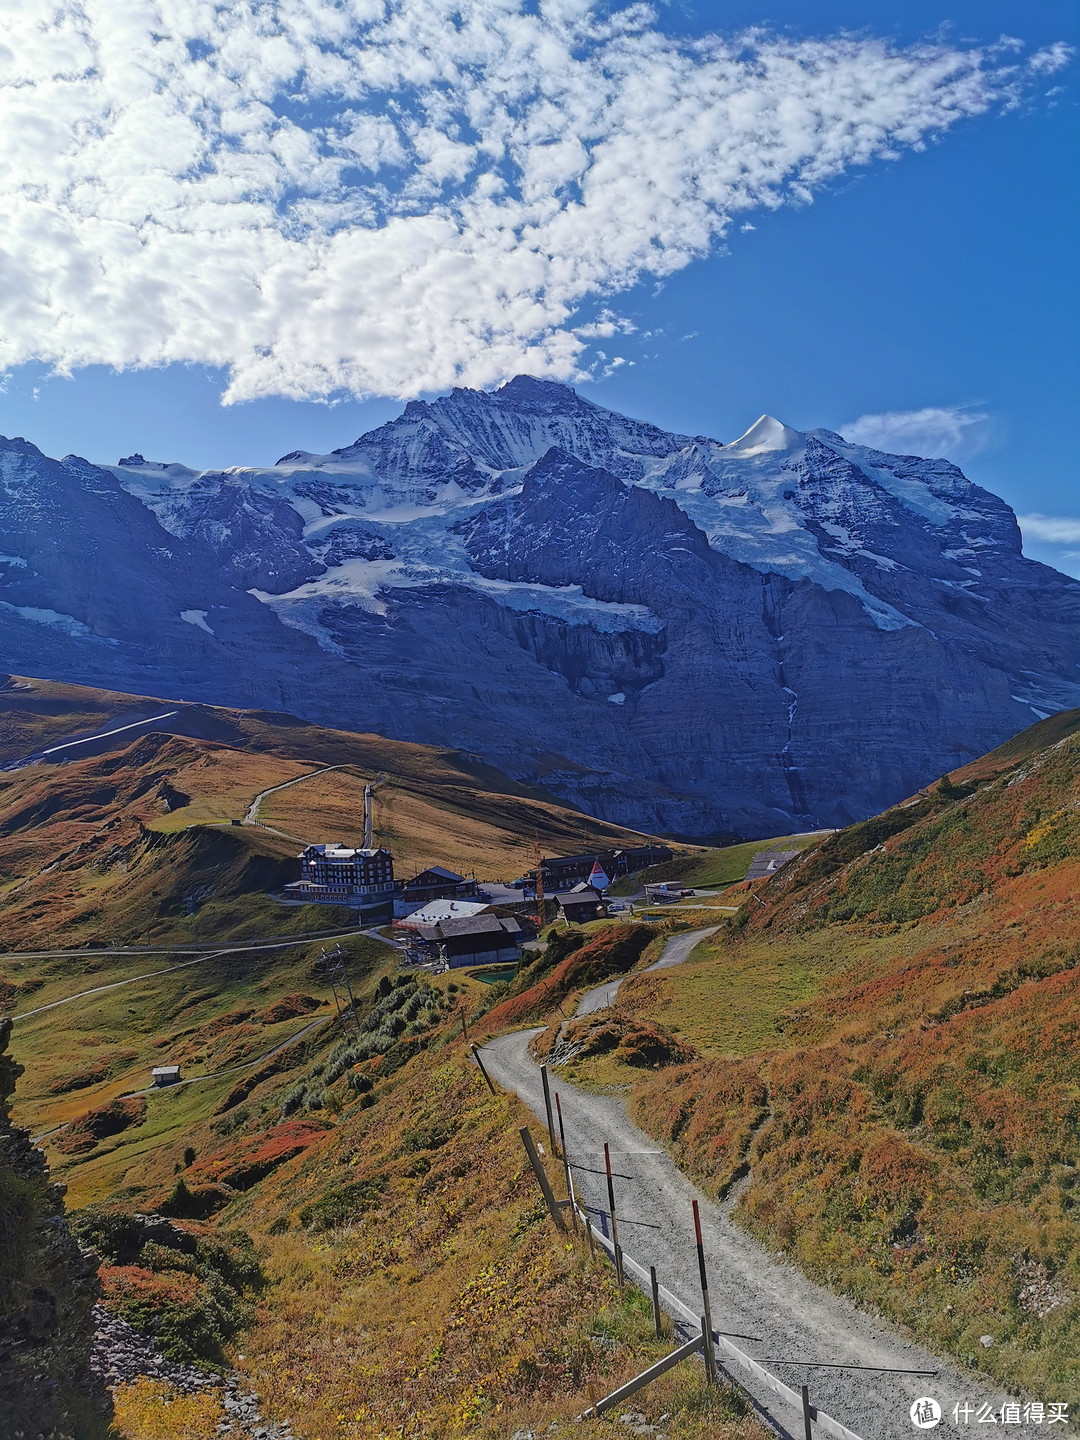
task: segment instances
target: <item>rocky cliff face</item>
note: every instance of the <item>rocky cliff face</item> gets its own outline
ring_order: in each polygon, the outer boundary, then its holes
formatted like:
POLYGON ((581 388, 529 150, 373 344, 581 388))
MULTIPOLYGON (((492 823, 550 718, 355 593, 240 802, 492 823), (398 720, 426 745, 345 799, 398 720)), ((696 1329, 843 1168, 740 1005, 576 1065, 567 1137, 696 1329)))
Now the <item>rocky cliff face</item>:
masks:
POLYGON ((8 669, 185 698, 291 710, 321 722, 462 747, 609 819, 689 836, 755 835, 844 823, 874 811, 993 746, 1039 715, 1080 703, 1080 584, 1024 557, 1013 513, 948 462, 869 451, 825 430, 800 434, 765 416, 734 444, 668 433, 595 406, 566 387, 521 377, 492 394, 458 390, 432 403, 411 402, 399 418, 326 457, 294 452, 269 469, 202 473, 133 456, 110 468, 47 459, 23 440, 0 443, 0 664, 8 669))
POLYGON ((6 1054, 12 1021, 0 1019, 0 1434, 11 1439, 42 1437, 46 1440, 106 1440, 112 1406, 103 1384, 90 1370, 94 1335, 93 1305, 100 1291, 97 1257, 79 1247, 65 1221, 62 1188, 49 1183, 43 1153, 31 1146, 26 1132, 10 1124, 9 1101, 22 1068, 6 1054))

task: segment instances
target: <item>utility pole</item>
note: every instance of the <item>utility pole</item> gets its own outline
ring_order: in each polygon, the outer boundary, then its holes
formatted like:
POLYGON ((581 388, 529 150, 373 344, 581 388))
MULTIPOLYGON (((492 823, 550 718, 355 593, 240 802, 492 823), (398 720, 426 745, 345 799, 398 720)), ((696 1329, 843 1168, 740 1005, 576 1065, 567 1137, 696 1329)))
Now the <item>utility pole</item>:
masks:
POLYGON ((535 832, 534 856, 535 874, 535 890, 537 902, 537 918, 538 930, 543 928, 545 917, 545 906, 544 883, 542 854, 539 843, 538 832, 535 832))
POLYGON ((325 969, 333 993, 339 1025, 344 1035, 346 1029, 346 1017, 350 1016, 355 1033, 358 1038, 361 1032, 355 1001, 347 973, 345 952, 338 946, 329 954, 323 948, 320 955, 319 968, 325 969), (342 993, 347 997, 347 1006, 342 1004, 342 993))

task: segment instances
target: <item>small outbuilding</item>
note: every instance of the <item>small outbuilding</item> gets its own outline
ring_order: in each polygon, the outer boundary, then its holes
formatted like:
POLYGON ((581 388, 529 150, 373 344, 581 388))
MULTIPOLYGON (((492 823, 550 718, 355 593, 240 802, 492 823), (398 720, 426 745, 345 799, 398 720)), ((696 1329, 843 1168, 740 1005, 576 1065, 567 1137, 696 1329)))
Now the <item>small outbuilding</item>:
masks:
POLYGON ((647 903, 656 904, 673 903, 688 895, 692 895, 694 891, 685 889, 680 882, 672 881, 645 884, 644 889, 647 903))
POLYGON ((152 1068, 151 1075, 153 1085, 159 1088, 178 1083, 181 1078, 181 1071, 179 1063, 152 1068))
POLYGON ((607 909, 602 896, 592 885, 580 884, 568 892, 559 893, 555 898, 562 918, 572 924, 582 924, 607 916, 607 909))

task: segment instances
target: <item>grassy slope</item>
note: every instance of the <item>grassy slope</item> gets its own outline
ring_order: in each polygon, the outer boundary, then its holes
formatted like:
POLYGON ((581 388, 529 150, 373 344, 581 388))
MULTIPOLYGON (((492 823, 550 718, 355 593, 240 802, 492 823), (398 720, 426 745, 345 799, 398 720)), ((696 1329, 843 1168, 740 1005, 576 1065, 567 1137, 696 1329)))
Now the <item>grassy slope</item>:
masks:
MULTIPOLYGON (((457 752, 323 729, 283 716, 181 705, 167 732, 118 737, 112 750, 58 764, 40 764, 0 774, 0 944, 11 948, 135 939, 175 940, 191 933, 187 915, 195 898, 204 934, 226 935, 246 926, 258 933, 302 928, 295 916, 261 895, 294 875, 298 841, 360 840, 364 780, 386 775, 376 797, 376 838, 394 849, 401 875, 438 861, 487 878, 509 877, 528 865, 536 842, 551 852, 580 846, 583 833, 595 844, 635 843, 637 834, 587 818, 457 752), (238 827, 256 793, 308 774, 314 777, 266 798, 260 818, 266 828, 238 827), (322 764, 348 768, 312 775, 322 764)), ((0 760, 26 754, 45 743, 159 709, 167 703, 35 681, 17 681, 0 688, 0 760)), ((325 912, 305 915, 307 929, 337 923, 325 912)))
POLYGON ((696 850, 689 854, 678 854, 672 861, 651 867, 634 876, 620 880, 610 889, 614 895, 629 895, 637 892, 643 884, 665 881, 682 881, 689 888, 714 888, 724 886, 743 879, 755 854, 762 850, 777 849, 801 850, 808 848, 821 838, 819 834, 801 834, 747 842, 725 847, 696 850))
MULTIPOLYGON (((502 1436, 517 1426, 572 1418, 589 1400, 662 1354, 641 1298, 617 1293, 609 1269, 554 1233, 523 1164, 515 1129, 530 1118, 510 1097, 489 1098, 459 1039, 459 1005, 473 1011, 493 1003, 490 988, 461 973, 440 979, 449 1001, 429 1052, 409 1042, 394 1056, 361 1064, 375 1087, 359 1094, 345 1074, 326 1086, 323 1067, 340 1034, 327 1024, 274 1060, 250 1063, 332 1009, 317 962, 320 945, 305 942, 285 951, 217 957, 159 976, 168 956, 0 957, 0 1006, 19 1015, 84 988, 134 982, 16 1022, 13 1050, 28 1066, 15 1106, 18 1120, 40 1134, 71 1207, 107 1204, 152 1211, 182 1176, 194 1190, 226 1184, 211 1230, 242 1226, 255 1238, 267 1279, 242 1362, 265 1405, 307 1440, 409 1434, 502 1436), (320 1230, 303 1217, 377 1176, 370 1209, 320 1230), (205 1081, 119 1102, 166 1059, 205 1081), (285 1116, 282 1103, 302 1081, 322 1092, 322 1105, 285 1116), (102 1137, 93 1128, 120 1104, 126 1126, 102 1137)), ((329 762, 357 767, 283 793, 266 819, 314 839, 356 824, 363 775, 389 772, 376 819, 405 860, 519 869, 537 831, 546 849, 579 845, 583 822, 593 843, 618 843, 630 833, 595 824, 456 754, 319 730, 278 717, 184 707, 185 734, 141 734, 100 755, 0 774, 0 863, 3 942, 22 947, 190 935, 189 902, 194 898, 202 937, 292 932, 338 919, 333 909, 277 906, 265 893, 288 873, 295 842, 234 825, 255 792, 329 762)), ((0 753, 9 757, 152 710, 136 698, 34 682, 0 692, 0 753)), ((704 1391, 695 1367, 682 1367, 645 1399, 651 1418, 670 1411, 672 1440, 756 1440, 762 1431, 726 1396, 704 1391)), ((147 1381, 121 1394, 117 1415, 123 1440, 203 1438, 222 1420, 214 1398, 179 1399, 147 1381)), ((363 1015, 397 959, 386 947, 359 935, 346 941, 354 990, 363 1015)), ((109 1292, 132 1284, 190 1295, 194 1283, 185 1272, 105 1269, 109 1292)))
MULTIPOLYGON (((144 1121, 80 1154, 65 1153, 60 1135, 47 1142, 54 1175, 68 1186, 69 1205, 120 1201, 137 1210, 153 1209, 181 1172, 194 1191, 257 1161, 269 1169, 262 1179, 235 1191, 212 1228, 246 1230, 256 1242, 266 1281, 243 1344, 243 1369, 270 1415, 288 1420, 302 1440, 375 1440, 406 1425, 411 1436, 505 1436, 514 1429, 568 1420, 588 1403, 589 1389, 601 1394, 661 1355, 642 1297, 617 1292, 609 1266, 590 1260, 585 1246, 556 1235, 542 1208, 515 1131, 532 1119, 511 1096, 490 1097, 460 1037, 458 1007, 474 1008, 486 988, 460 974, 439 979, 450 1001, 426 1048, 408 1041, 397 1055, 368 1061, 326 1086, 323 1066, 339 1035, 332 1025, 289 1054, 281 1069, 255 1071, 246 1094, 236 1092, 237 1075, 150 1096, 144 1121), (318 1077, 324 1103, 284 1118, 281 1101, 304 1078, 318 1077), (347 1077, 365 1072, 374 1087, 359 1096, 347 1077), (359 1191, 364 1201, 350 1213, 341 1203, 359 1191), (312 1217, 320 1213, 337 1213, 328 1229, 312 1217)), ((19 1101, 20 1119, 38 1117, 50 1106, 99 1104, 142 1068, 166 1035, 168 1051, 212 1067, 304 1022, 260 1023, 269 1001, 291 992, 322 993, 303 952, 290 959, 237 964, 196 986, 190 971, 112 993, 66 1021, 65 1042, 45 1023, 16 1027, 17 1046, 32 1063, 19 1101), (56 1099, 49 1097, 55 1077, 67 1075, 72 1054, 117 1062, 115 1080, 56 1099)), ((648 1416, 673 1415, 664 1428, 673 1440, 759 1440, 761 1429, 726 1398, 704 1391, 695 1367, 684 1367, 644 1398, 648 1416)), ((174 1401, 154 1385, 140 1384, 119 1396, 119 1433, 127 1440, 211 1434, 221 1417, 212 1401, 174 1401)), ((361 1015, 369 1009, 393 959, 385 948, 358 936, 350 969, 361 1015)), ((143 1270, 105 1268, 106 1290, 155 1278, 143 1270)), ((184 1275, 165 1269, 157 1286, 188 1284, 184 1275)), ((580 1427, 583 1437, 608 1433, 606 1423, 580 1427)))
POLYGON ((898 810, 832 837, 769 886, 693 962, 667 974, 630 978, 619 996, 625 1011, 667 1026, 704 1058, 648 1077, 604 1059, 604 1079, 634 1088, 634 1103, 642 1123, 670 1143, 679 1162, 718 1192, 749 1171, 736 1213, 769 1244, 782 1249, 815 1276, 908 1324, 935 1345, 1041 1398, 1080 1398, 1080 1058, 1080 715, 1044 723, 953 778, 953 791, 930 790, 898 810))

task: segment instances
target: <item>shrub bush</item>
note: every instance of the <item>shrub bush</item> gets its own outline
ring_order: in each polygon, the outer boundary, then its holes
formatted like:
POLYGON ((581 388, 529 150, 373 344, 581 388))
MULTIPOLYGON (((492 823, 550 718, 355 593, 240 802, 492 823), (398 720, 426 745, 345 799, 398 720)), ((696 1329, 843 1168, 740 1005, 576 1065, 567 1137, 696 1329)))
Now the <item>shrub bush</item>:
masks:
POLYGON ((223 1361, 223 1346, 251 1319, 250 1297, 264 1281, 251 1238, 240 1230, 212 1235, 172 1224, 161 1218, 119 1210, 89 1209, 73 1216, 73 1228, 83 1242, 92 1245, 108 1263, 101 1270, 107 1308, 153 1339, 165 1357, 184 1363, 203 1362, 217 1365, 223 1361))
POLYGON ((377 1175, 371 1179, 332 1186, 323 1193, 317 1201, 303 1207, 299 1213, 300 1224, 306 1229, 319 1232, 338 1228, 355 1220, 378 1204, 386 1183, 385 1176, 377 1175))

